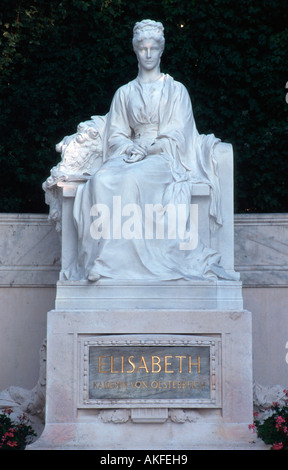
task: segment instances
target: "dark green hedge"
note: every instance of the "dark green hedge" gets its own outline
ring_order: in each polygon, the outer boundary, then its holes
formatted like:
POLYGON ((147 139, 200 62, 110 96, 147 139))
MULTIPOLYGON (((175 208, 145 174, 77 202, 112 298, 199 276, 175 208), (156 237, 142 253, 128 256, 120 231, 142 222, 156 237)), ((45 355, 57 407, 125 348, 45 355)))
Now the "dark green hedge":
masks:
POLYGON ((223 140, 233 144, 235 155, 235 211, 288 212, 288 169, 287 128, 288 105, 285 99, 288 76, 287 64, 288 20, 287 0, 185 0, 142 0, 134 2, 130 0, 2 0, 0 16, 1 23, 0 90, 1 107, 0 118, 0 165, 1 171, 0 212, 47 212, 41 185, 49 174, 50 168, 60 160, 54 146, 64 136, 75 132, 77 124, 93 115, 107 113, 114 92, 121 85, 134 78, 138 69, 131 43, 132 29, 135 22, 147 18, 163 21, 165 27, 166 47, 161 69, 186 85, 191 95, 198 129, 202 133, 214 133, 223 140))

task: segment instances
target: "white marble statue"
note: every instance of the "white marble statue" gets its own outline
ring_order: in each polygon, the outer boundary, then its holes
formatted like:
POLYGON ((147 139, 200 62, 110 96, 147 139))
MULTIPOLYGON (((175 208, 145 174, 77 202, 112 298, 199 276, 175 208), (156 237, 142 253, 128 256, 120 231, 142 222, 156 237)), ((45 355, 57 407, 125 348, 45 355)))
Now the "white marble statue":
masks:
MULTIPOLYGON (((161 23, 149 20, 144 20, 134 25, 133 46, 138 62, 138 74, 136 78, 122 87, 115 93, 109 113, 95 127, 94 137, 101 141, 102 158, 101 165, 98 158, 93 174, 93 164, 88 164, 88 171, 84 171, 82 163, 85 159, 80 152, 80 163, 74 144, 82 143, 79 134, 83 135, 83 126, 68 141, 62 142, 61 148, 69 146, 74 151, 69 153, 69 162, 63 160, 45 184, 44 189, 52 189, 56 181, 74 174, 90 174, 88 181, 78 187, 74 205, 74 220, 78 236, 78 257, 64 273, 67 279, 76 280, 89 279, 92 283, 101 278, 120 279, 161 280, 232 279, 221 266, 220 255, 197 239, 197 222, 191 209, 192 184, 207 183, 210 188, 210 224, 215 230, 222 225, 219 184, 214 150, 219 140, 213 135, 200 135, 196 128, 190 99, 186 88, 170 76, 160 72, 161 56, 164 50, 164 29, 161 23)), ((87 126, 94 127, 93 118, 87 126)))

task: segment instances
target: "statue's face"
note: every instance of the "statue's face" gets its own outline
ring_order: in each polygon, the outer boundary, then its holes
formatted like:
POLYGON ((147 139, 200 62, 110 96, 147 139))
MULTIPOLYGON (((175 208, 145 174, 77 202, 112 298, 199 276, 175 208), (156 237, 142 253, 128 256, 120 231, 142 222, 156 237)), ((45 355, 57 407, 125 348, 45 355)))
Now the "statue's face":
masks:
POLYGON ((143 69, 148 70, 152 70, 159 66, 162 53, 162 49, 160 45, 156 40, 152 39, 146 39, 141 41, 136 49, 136 53, 139 64, 143 69))

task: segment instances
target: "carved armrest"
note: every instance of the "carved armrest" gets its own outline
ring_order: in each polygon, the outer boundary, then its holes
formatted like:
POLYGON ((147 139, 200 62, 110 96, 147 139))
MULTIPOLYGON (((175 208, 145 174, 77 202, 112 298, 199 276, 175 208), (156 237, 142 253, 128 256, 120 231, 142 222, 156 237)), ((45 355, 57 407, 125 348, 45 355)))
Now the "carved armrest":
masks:
POLYGON ((57 231, 61 231, 62 197, 62 190, 59 190, 58 183, 62 181, 86 181, 92 175, 93 175, 102 164, 103 160, 103 138, 106 122, 106 116, 92 116, 91 120, 80 123, 77 127, 77 133, 64 137, 56 146, 56 151, 61 153, 61 160, 56 166, 51 169, 49 176, 42 186, 45 193, 45 201, 49 208, 49 218, 56 226, 57 231))
POLYGON ((211 245, 217 252, 221 254, 221 262, 226 271, 235 274, 234 267, 234 173, 234 168, 233 147, 230 143, 218 142, 214 148, 214 158, 217 165, 217 171, 219 178, 221 200, 222 226, 219 233, 211 234, 211 245))

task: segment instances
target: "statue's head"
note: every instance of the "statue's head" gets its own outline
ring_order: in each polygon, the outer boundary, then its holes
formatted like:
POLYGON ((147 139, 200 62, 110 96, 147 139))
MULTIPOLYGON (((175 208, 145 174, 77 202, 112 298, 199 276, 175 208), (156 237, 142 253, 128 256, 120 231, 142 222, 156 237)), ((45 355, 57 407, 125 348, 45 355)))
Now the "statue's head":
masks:
POLYGON ((134 51, 137 51, 138 44, 144 40, 151 39, 155 40, 160 46, 163 53, 165 45, 164 30, 162 23, 151 20, 147 20, 142 20, 141 22, 137 22, 134 27, 133 32, 133 38, 132 42, 134 51))

